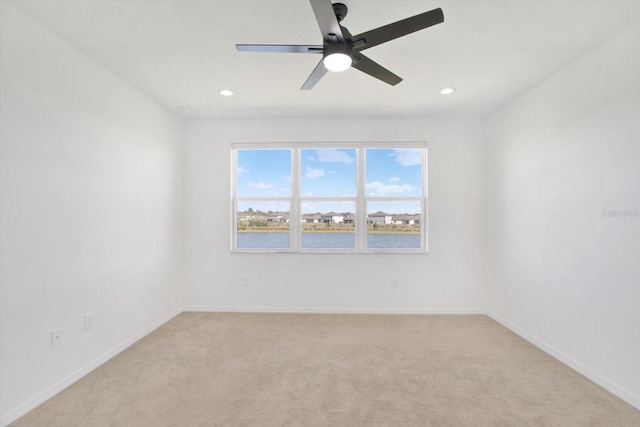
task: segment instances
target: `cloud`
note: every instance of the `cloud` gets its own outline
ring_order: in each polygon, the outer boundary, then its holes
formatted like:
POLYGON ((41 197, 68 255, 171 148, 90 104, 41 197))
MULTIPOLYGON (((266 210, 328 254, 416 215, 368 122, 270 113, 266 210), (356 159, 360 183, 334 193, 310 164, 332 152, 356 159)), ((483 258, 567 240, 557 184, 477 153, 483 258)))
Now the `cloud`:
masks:
POLYGON ((422 150, 418 149, 398 149, 389 154, 396 159, 395 160, 402 166, 412 166, 421 164, 422 160, 422 150))
POLYGON ((332 162, 349 164, 354 163, 355 159, 345 152, 335 149, 317 149, 318 161, 326 163, 332 162))
POLYGON ((262 182, 258 182, 260 183, 251 183, 247 184, 251 187, 253 187, 259 189, 268 189, 274 187, 270 184, 266 184, 262 182))
POLYGON ((387 180, 390 182, 399 182, 401 179, 398 177, 391 177, 387 180))
POLYGON ((325 173, 323 169, 315 169, 308 167, 305 176, 310 179, 315 179, 321 177, 325 175, 325 173))
POLYGON ((312 156, 308 156, 307 159, 308 160, 312 162, 316 161, 316 159, 312 156))
POLYGON ((393 185, 385 184, 378 181, 374 181, 366 184, 366 189, 371 192, 377 195, 381 196, 391 194, 400 194, 410 192, 416 188, 412 185, 406 184, 399 185, 391 184, 393 185))
POLYGON ((241 166, 240 165, 237 169, 237 175, 240 176, 244 174, 246 174, 250 173, 250 170, 245 168, 241 166))

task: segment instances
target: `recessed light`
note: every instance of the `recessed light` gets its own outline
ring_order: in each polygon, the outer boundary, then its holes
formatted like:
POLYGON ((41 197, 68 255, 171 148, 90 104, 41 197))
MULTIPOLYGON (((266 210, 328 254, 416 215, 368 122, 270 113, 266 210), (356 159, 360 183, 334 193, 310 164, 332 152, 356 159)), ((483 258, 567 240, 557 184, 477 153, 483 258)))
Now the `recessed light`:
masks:
POLYGON ((192 108, 186 107, 180 107, 181 112, 184 114, 190 114, 192 110, 190 109, 192 108))
POLYGON ((220 95, 225 96, 232 96, 234 94, 233 91, 232 91, 228 89, 222 89, 219 91, 220 95))
POLYGON ((452 87, 447 87, 442 89, 441 89, 440 93, 444 95, 448 95, 454 93, 456 90, 456 88, 452 87))

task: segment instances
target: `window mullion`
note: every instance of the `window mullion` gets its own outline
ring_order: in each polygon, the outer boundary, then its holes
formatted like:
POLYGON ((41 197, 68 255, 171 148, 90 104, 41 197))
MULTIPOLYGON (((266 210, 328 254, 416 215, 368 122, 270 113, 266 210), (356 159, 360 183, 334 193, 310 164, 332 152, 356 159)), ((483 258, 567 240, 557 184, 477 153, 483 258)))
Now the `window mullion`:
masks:
POLYGON ((300 242, 301 238, 301 217, 300 194, 300 148, 293 148, 292 153, 291 190, 290 215, 290 225, 291 247, 292 251, 299 251, 301 246, 300 242))
POLYGON ((357 148, 357 161, 356 165, 357 173, 357 220, 356 224, 357 250, 362 251, 366 250, 366 229, 367 225, 366 223, 367 219, 366 210, 366 200, 365 193, 366 189, 365 162, 365 150, 362 148, 357 148))

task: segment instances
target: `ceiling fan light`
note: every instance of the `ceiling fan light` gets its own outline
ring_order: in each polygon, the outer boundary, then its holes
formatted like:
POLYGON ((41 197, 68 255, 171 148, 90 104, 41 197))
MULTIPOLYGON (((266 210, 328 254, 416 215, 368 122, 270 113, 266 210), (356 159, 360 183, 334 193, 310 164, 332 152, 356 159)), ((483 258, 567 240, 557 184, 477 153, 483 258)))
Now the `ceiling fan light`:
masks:
POLYGON ((328 71, 339 72, 349 69, 352 63, 352 60, 350 56, 344 53, 333 53, 324 57, 323 62, 328 71))

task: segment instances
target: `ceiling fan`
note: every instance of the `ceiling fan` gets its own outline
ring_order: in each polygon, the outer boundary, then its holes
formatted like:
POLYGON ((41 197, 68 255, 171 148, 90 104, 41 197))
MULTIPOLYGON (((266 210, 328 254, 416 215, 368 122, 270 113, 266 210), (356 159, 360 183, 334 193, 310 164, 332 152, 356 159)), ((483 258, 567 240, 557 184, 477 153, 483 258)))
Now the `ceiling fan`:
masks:
POLYGON ((444 18, 442 10, 439 8, 398 21, 354 36, 344 27, 340 23, 347 14, 348 8, 344 3, 333 3, 329 0, 310 0, 311 5, 323 37, 323 45, 285 45, 263 44, 236 44, 237 51, 268 52, 304 53, 322 54, 323 58, 317 65, 301 88, 303 90, 309 90, 329 71, 343 71, 351 67, 355 68, 378 79, 391 85, 395 85, 403 81, 400 77, 380 65, 362 54, 364 50, 403 36, 443 22, 444 18))

